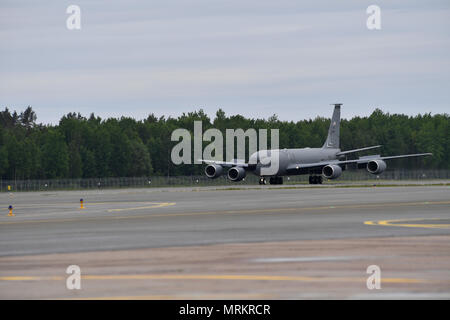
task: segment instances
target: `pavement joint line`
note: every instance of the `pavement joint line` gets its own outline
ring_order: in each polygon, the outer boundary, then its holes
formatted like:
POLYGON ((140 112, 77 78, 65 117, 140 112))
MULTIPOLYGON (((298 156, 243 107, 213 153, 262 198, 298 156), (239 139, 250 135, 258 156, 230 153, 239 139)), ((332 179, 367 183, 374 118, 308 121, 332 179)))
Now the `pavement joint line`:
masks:
POLYGON ((350 209, 367 208, 390 207, 428 205, 450 204, 450 201, 429 201, 427 202, 421 201, 419 202, 404 202, 390 203, 372 204, 350 205, 337 205, 332 208, 329 206, 321 206, 297 208, 277 208, 261 209, 237 210, 211 211, 199 212, 177 213, 156 214, 112 216, 109 217, 103 216, 87 218, 72 218, 31 220, 11 221, 1 221, 0 225, 28 224, 43 223, 77 222, 89 221, 117 220, 140 219, 166 217, 193 216, 224 214, 257 214, 285 212, 316 211, 332 211, 336 209, 350 209))

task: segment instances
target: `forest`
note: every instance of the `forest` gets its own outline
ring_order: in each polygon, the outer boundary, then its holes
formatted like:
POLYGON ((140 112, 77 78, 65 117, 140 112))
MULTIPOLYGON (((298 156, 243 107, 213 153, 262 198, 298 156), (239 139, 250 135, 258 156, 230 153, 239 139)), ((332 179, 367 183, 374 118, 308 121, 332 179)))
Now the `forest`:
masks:
MULTIPOLYGON (((102 119, 92 113, 88 118, 78 113, 70 113, 63 116, 57 125, 46 125, 37 122, 37 115, 29 105, 23 112, 12 111, 7 108, 0 112, 0 177, 7 180, 14 179, 90 178, 99 177, 137 177, 155 175, 197 175, 203 173, 203 165, 174 165, 170 160, 170 153, 173 146, 179 142, 171 142, 171 133, 178 128, 186 128, 192 133, 195 120, 202 120, 203 132, 209 128, 217 128, 225 135, 225 129, 279 129, 280 148, 321 147, 326 137, 330 120, 322 117, 298 121, 280 121, 275 114, 267 119, 251 119, 238 115, 227 115, 219 108, 213 120, 201 109, 195 112, 184 113, 177 118, 149 115, 146 119, 138 120, 128 117, 102 119)), ((356 117, 341 120, 341 149, 345 150, 381 144, 383 146, 379 152, 383 155, 392 155, 429 152, 433 153, 432 157, 390 161, 389 168, 408 168, 450 169, 450 119, 448 114, 421 114, 414 116, 387 113, 375 108, 369 117, 356 117)))

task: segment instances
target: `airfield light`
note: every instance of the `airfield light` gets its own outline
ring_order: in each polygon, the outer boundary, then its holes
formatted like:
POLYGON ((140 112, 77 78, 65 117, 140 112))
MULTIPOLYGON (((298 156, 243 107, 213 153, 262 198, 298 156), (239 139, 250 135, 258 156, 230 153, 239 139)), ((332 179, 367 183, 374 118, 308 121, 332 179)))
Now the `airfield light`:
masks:
POLYGON ((9 208, 9 212, 8 216, 14 216, 13 212, 13 208, 12 205, 9 205, 8 210, 9 208))
POLYGON ((80 199, 80 209, 84 209, 84 203, 83 199, 80 199))

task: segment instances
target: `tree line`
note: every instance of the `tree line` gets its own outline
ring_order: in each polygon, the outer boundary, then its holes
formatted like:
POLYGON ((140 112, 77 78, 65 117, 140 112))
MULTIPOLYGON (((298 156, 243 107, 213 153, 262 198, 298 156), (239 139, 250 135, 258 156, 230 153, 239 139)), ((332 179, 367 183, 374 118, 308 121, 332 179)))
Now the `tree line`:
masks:
MULTIPOLYGON (((275 115, 267 119, 251 119, 238 115, 227 116, 221 108, 217 111, 214 119, 210 119, 203 110, 183 114, 177 118, 156 117, 153 113, 143 120, 138 120, 128 117, 102 119, 92 113, 88 118, 78 113, 70 113, 62 117, 57 125, 46 125, 36 122, 37 116, 29 105, 22 113, 12 112, 7 108, 0 112, 0 178, 5 179, 36 179, 114 177, 133 177, 157 175, 199 175, 204 171, 201 165, 174 165, 170 159, 171 148, 178 142, 171 142, 171 133, 178 128, 184 128, 193 133, 194 121, 202 121, 203 132, 209 128, 218 128, 225 135, 225 129, 279 129, 280 148, 321 147, 326 138, 330 119, 319 117, 313 119, 297 121, 280 121, 275 115)), ((389 167, 450 169, 450 120, 448 114, 426 114, 413 116, 386 113, 377 108, 370 116, 341 120, 341 149, 345 150, 381 144, 381 154, 390 155, 412 153, 433 152, 433 157, 390 161, 389 167)))

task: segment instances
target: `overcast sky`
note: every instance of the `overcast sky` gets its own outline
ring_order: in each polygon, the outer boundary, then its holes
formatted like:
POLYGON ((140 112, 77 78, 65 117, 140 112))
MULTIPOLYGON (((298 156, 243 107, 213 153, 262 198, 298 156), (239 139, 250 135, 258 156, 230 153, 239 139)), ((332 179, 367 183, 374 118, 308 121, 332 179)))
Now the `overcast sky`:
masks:
POLYGON ((266 118, 275 113, 283 120, 299 120, 321 116, 330 117, 332 110, 330 103, 343 102, 342 117, 367 116, 377 107, 387 112, 413 115, 420 113, 450 113, 450 1, 397 1, 331 0, 327 1, 239 0, 142 1, 44 0, 36 1, 0 0, 0 107, 21 110, 30 104, 37 113, 39 122, 56 123, 67 112, 80 112, 87 117, 92 112, 103 117, 131 116, 141 120, 149 114, 173 116, 203 108, 212 118, 219 107, 229 114, 240 114, 254 118, 266 118), (81 7, 81 30, 68 30, 66 26, 66 9, 71 3, 81 7), (366 8, 374 3, 381 8, 381 30, 368 30, 366 8))

